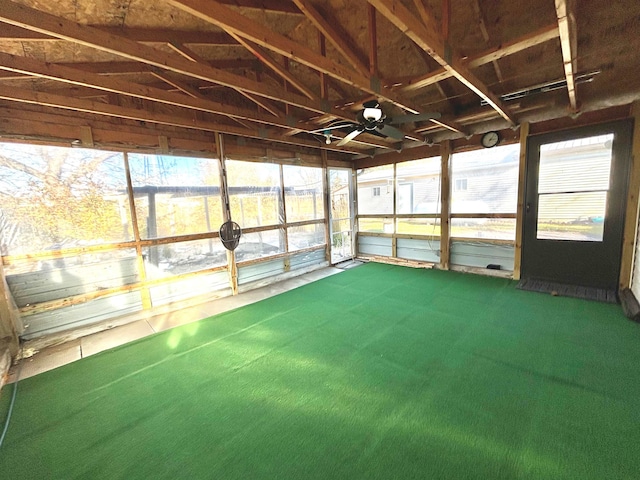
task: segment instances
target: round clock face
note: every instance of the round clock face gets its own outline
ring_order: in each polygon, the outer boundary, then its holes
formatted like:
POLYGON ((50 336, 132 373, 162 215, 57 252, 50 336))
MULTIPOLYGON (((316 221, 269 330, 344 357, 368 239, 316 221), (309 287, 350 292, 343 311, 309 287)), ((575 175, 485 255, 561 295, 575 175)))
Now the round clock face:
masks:
POLYGON ((500 139, 499 134, 496 132, 486 132, 482 137, 481 142, 484 147, 488 148, 496 146, 499 143, 500 139))

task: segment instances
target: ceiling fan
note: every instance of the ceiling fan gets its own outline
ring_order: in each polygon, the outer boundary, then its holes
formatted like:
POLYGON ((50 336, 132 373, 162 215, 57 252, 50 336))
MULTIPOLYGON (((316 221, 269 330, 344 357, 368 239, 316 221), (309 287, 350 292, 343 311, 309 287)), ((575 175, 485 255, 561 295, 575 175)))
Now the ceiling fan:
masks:
POLYGON ((365 131, 374 131, 391 138, 398 140, 404 139, 404 133, 393 126, 422 121, 440 118, 440 114, 436 112, 419 114, 412 114, 389 117, 383 112, 377 100, 371 100, 363 103, 363 110, 357 114, 357 124, 342 125, 329 127, 332 128, 342 128, 346 126, 353 128, 337 145, 342 146, 346 144, 365 131))

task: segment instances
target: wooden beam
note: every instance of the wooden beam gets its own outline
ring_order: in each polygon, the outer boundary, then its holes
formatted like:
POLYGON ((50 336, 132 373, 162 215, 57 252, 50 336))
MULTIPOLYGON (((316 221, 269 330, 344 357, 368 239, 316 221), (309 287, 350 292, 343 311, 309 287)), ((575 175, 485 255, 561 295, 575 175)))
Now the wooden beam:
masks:
MULTIPOLYGON (((490 49, 482 53, 464 60, 469 68, 475 68, 506 56, 511 55, 536 45, 549 41, 558 37, 559 32, 557 24, 552 24, 510 42, 505 43, 498 47, 490 49)), ((450 72, 442 68, 423 76, 410 81, 400 91, 407 93, 413 92, 453 76, 450 72)))
MULTIPOLYGON (((472 5, 478 19, 478 22, 481 33, 485 42, 489 42, 490 37, 487 29, 485 16, 480 4, 480 0, 472 0, 472 5)), ((500 68, 498 64, 497 60, 491 60, 497 77, 500 82, 504 81, 503 80, 503 76, 500 68)))
MULTIPOLYGON (((53 107, 126 119, 154 123, 204 131, 227 133, 233 135, 313 148, 320 147, 317 142, 293 138, 276 134, 272 131, 265 129, 251 130, 174 115, 155 113, 146 110, 130 108, 67 97, 41 92, 0 86, 0 99, 8 100, 23 103, 53 107)), ((327 149, 352 153, 363 153, 358 150, 342 147, 338 147, 332 144, 323 146, 327 149)))
POLYGON ((377 49, 378 45, 377 38, 377 24, 376 9, 372 5, 368 5, 368 18, 369 40, 369 73, 371 77, 378 76, 378 64, 377 49))
POLYGON ((555 4, 558 21, 558 26, 565 74, 570 105, 573 111, 578 111, 578 106, 575 79, 577 48, 577 32, 576 25, 575 4, 574 0, 555 0, 555 4))
POLYGON ((324 73, 338 80, 380 97, 412 113, 419 113, 419 110, 389 90, 379 85, 372 85, 371 79, 367 76, 347 68, 278 33, 274 32, 263 25, 248 18, 234 11, 214 0, 167 0, 173 5, 199 18, 253 42, 263 47, 286 57, 310 68, 324 73))
POLYGON ((442 35, 446 42, 449 40, 450 27, 451 21, 451 0, 442 0, 442 18, 441 22, 442 26, 442 35))
POLYGON ((270 68, 283 79, 294 87, 301 93, 312 100, 316 100, 317 96, 300 81, 291 74, 288 70, 283 67, 267 52, 259 46, 233 33, 230 33, 231 36, 254 55, 255 55, 257 59, 270 68))
MULTIPOLYGON (((276 118, 256 112, 216 102, 199 97, 197 101, 179 94, 119 79, 101 76, 93 73, 79 71, 75 69, 53 64, 46 63, 24 57, 0 53, 0 70, 16 72, 62 82, 74 85, 93 88, 107 92, 120 94, 204 112, 224 115, 242 120, 249 120, 264 124, 287 128, 292 128, 290 120, 276 118)), ((295 126, 305 131, 312 131, 317 129, 317 125, 301 122, 295 122, 295 126)), ((261 101, 261 97, 256 97, 256 101, 261 101)), ((165 81, 166 75, 162 75, 165 81)))
MULTIPOLYGON (((633 266, 640 260, 636 257, 638 224, 640 185, 640 101, 635 101, 632 107, 632 113, 634 120, 634 124, 632 141, 631 164, 627 196, 623 240, 619 281, 619 289, 621 290, 630 287, 633 279, 633 272, 639 270, 633 266)), ((637 277, 636 282, 640 281, 637 277)))
POLYGON ((180 91, 188 95, 193 98, 205 99, 205 97, 198 89, 178 80, 172 78, 165 72, 155 69, 151 71, 152 75, 180 91))
POLYGON ((289 104, 319 113, 332 113, 340 117, 344 116, 343 112, 330 108, 322 102, 310 100, 251 80, 243 76, 235 75, 225 71, 190 61, 175 53, 166 53, 145 45, 55 16, 17 4, 8 0, 0 0, 0 21, 43 33, 120 56, 195 78, 241 90, 256 95, 289 104))
POLYGON ((520 144, 519 167, 518 186, 516 218, 516 227, 515 246, 514 259, 513 280, 519 280, 521 276, 522 242, 524 230, 525 190, 526 182, 527 157, 526 153, 527 140, 529 133, 529 123, 525 122, 520 125, 520 144))
POLYGON ((499 98, 488 89, 486 85, 477 78, 463 63, 461 59, 444 40, 437 29, 432 25, 424 25, 398 0, 368 0, 373 6, 391 22, 424 50, 428 52, 433 58, 463 84, 470 89, 497 111, 501 116, 511 124, 515 126, 516 120, 499 98))
MULTIPOLYGON (((165 44, 170 41, 177 40, 187 44, 222 46, 238 46, 236 42, 224 32, 210 32, 187 30, 155 29, 144 29, 132 28, 110 27, 96 25, 91 26, 105 32, 123 37, 135 41, 153 44, 165 44)), ((58 41, 59 39, 53 36, 11 25, 7 25, 0 30, 0 40, 27 42, 34 41, 40 42, 45 41, 58 41)))
POLYGON ((369 70, 365 64, 360 60, 359 56, 351 46, 349 40, 325 19, 308 0, 292 0, 296 5, 311 22, 325 37, 344 58, 361 74, 365 76, 369 75, 369 70))
POLYGON ((441 204, 440 226, 441 230, 440 237, 440 262, 439 267, 444 270, 448 270, 450 266, 450 207, 451 203, 450 194, 450 162, 452 151, 451 142, 448 140, 442 142, 440 147, 441 161, 441 196, 440 200, 441 204))

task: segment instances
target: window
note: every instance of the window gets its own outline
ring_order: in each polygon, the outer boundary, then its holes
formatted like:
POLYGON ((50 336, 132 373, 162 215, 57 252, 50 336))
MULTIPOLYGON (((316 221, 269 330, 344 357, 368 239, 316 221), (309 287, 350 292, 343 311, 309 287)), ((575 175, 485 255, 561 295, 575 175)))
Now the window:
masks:
POLYGON ((393 214, 393 196, 392 191, 394 171, 393 165, 385 165, 385 166, 366 168, 360 171, 357 176, 357 181, 358 215, 380 215, 393 214), (383 192, 388 192, 388 194, 383 194, 383 192))
POLYGON ((467 189, 467 179, 465 178, 460 178, 462 179, 457 179, 455 180, 454 191, 466 191, 467 189))
POLYGON ((373 190, 373 196, 377 196, 376 197, 380 196, 380 187, 373 187, 372 192, 373 190))
POLYGON ((515 144, 453 154, 451 162, 451 183, 452 187, 451 200, 451 236, 455 237, 515 240, 515 215, 517 207, 517 196, 519 161, 519 145, 515 144), (487 218, 489 214, 494 218, 487 218))

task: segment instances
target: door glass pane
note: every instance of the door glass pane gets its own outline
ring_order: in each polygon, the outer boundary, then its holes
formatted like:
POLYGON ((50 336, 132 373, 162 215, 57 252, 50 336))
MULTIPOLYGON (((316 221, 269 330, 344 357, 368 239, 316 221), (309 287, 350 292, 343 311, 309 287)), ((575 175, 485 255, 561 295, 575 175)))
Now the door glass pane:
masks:
POLYGON ((604 229, 612 156, 613 134, 607 134, 541 145, 540 152, 538 194, 537 239, 544 239, 582 241, 602 241, 604 229))
POLYGON ((593 192, 546 194, 539 196, 537 233, 537 239, 584 241, 603 241, 604 220, 606 209, 607 191, 593 192))
POLYGON ((329 169, 330 214, 331 254, 331 263, 334 264, 353 257, 352 238, 351 234, 353 222, 351 207, 351 184, 350 179, 351 171, 344 169, 329 169))

